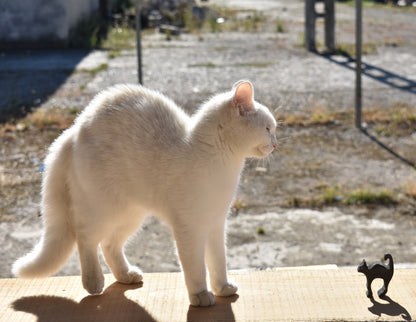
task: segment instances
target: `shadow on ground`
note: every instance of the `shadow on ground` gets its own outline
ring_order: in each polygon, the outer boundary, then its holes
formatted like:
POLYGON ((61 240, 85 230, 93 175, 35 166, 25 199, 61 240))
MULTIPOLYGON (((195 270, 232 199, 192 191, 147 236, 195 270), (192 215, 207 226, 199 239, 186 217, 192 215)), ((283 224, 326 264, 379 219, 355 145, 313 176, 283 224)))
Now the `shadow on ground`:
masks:
MULTIPOLYGON (((143 283, 127 285, 116 282, 107 287, 102 295, 89 295, 82 299, 79 303, 71 299, 63 297, 44 295, 23 297, 15 301, 12 305, 14 310, 34 314, 39 322, 46 321, 123 321, 147 321, 152 322, 157 320, 146 309, 136 302, 126 297, 124 293, 129 290, 139 289, 137 296, 140 296, 140 289, 143 285, 143 283)), ((202 308, 190 306, 187 315, 187 321, 235 321, 234 315, 231 306, 231 304, 238 300, 238 294, 230 297, 216 297, 216 305, 202 308)))
MULTIPOLYGON (((366 76, 372 79, 380 82, 393 88, 406 91, 412 94, 416 94, 416 82, 412 80, 380 67, 362 62, 362 75, 366 76)), ((411 167, 416 169, 416 165, 411 161, 405 158, 382 142, 377 138, 369 133, 365 128, 360 128, 361 132, 378 145, 399 160, 411 167)), ((355 72, 355 59, 348 55, 331 55, 320 54, 323 58, 355 72)))
POLYGON ((368 308, 369 311, 374 314, 379 316, 379 317, 383 314, 389 316, 395 317, 399 316, 404 319, 404 320, 409 321, 412 319, 409 313, 403 306, 398 303, 394 301, 390 298, 390 297, 386 296, 382 298, 388 302, 386 303, 381 303, 373 299, 371 299, 373 306, 368 308))
MULTIPOLYGON (((394 88, 409 92, 416 95, 416 82, 412 80, 385 69, 368 63, 362 62, 362 75, 366 76, 372 79, 394 88)), ((355 71, 355 60, 351 56, 345 55, 320 55, 324 58, 332 62, 351 70, 355 71)))
POLYGON ((0 121, 4 120, 8 117, 13 116, 20 116, 24 114, 34 107, 38 107, 52 95, 68 78, 82 59, 88 55, 90 51, 84 50, 35 50, 31 51, 23 50, 21 51, 5 51, 0 53, 0 121))
POLYGON ((366 129, 360 129, 363 134, 365 135, 372 141, 378 145, 396 158, 405 164, 415 169, 416 169, 416 164, 409 160, 404 157, 392 149, 382 142, 377 138, 369 133, 368 132, 366 129))
POLYGON ((156 321, 145 309, 135 302, 125 297, 124 293, 128 290, 140 288, 142 284, 125 285, 115 282, 106 289, 103 294, 96 296, 88 296, 82 299, 79 303, 65 297, 49 296, 33 296, 20 298, 13 303, 13 310, 27 312, 36 315, 39 321, 113 321, 116 319, 120 321, 136 320, 139 321, 156 321))

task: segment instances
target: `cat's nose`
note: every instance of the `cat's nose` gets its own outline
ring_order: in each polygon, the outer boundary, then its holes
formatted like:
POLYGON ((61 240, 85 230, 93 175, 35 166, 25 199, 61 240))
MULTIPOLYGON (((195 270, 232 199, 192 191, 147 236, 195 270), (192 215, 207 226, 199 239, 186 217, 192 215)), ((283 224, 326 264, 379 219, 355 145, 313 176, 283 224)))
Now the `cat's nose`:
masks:
POLYGON ((272 144, 274 149, 278 148, 277 147, 277 139, 275 135, 273 135, 272 140, 272 144))

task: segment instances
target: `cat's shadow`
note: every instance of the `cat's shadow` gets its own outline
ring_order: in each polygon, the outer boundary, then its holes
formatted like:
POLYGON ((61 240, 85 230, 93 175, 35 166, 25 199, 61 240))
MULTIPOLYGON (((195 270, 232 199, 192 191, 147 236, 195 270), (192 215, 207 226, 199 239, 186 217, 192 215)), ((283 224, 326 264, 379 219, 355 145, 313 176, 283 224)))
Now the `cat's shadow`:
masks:
MULTIPOLYGON (((96 296, 85 296, 79 303, 71 299, 63 297, 42 295, 23 297, 13 302, 12 306, 15 311, 20 311, 29 313, 37 316, 37 321, 41 322, 58 321, 136 321, 157 321, 153 316, 137 303, 127 298, 124 294, 126 291, 140 288, 144 285, 141 283, 128 285, 115 282, 105 289, 104 293, 96 296)), ((187 317, 187 321, 235 321, 234 315, 230 304, 234 302, 238 299, 238 295, 228 297, 216 297, 216 304, 210 307, 204 308, 189 306, 187 317)))
POLYGON ((116 282, 107 287, 102 295, 94 296, 88 296, 82 299, 79 303, 70 299, 63 297, 41 295, 37 296, 23 297, 13 302, 12 305, 15 311, 23 311, 37 316, 37 321, 41 322, 50 321, 129 321, 133 320, 140 321, 156 321, 145 309, 135 302, 127 298, 124 294, 127 290, 136 289, 142 287, 143 283, 129 285, 121 284, 116 282))
POLYGON ((411 317, 409 313, 403 306, 398 303, 394 301, 389 297, 385 296, 381 298, 388 303, 381 303, 372 298, 371 301, 373 304, 373 306, 368 308, 369 311, 374 314, 380 316, 383 314, 390 316, 401 316, 402 320, 410 321, 411 317))

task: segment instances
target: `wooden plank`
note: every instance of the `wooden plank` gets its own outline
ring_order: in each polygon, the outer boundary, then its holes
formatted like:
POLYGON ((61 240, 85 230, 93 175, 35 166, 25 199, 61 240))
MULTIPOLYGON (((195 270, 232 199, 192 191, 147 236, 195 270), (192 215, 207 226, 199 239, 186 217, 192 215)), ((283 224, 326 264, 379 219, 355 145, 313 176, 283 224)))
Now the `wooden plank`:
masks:
MULTIPOLYGON (((230 275, 239 286, 239 294, 229 298, 216 298, 216 305, 209 308, 196 308, 189 305, 186 290, 181 273, 157 273, 145 274, 144 283, 137 285, 123 285, 116 282, 112 275, 106 275, 106 288, 103 294, 98 296, 89 296, 82 287, 80 277, 57 277, 30 280, 20 279, 0 279, 0 320, 5 321, 290 321, 343 320, 343 321, 404 320, 416 319, 416 269, 396 269, 395 274, 390 284, 387 300, 377 299, 372 303, 365 295, 365 276, 353 269, 313 268, 302 268, 261 271, 230 272, 230 275)), ((373 284, 374 291, 382 285, 375 280, 373 284)))

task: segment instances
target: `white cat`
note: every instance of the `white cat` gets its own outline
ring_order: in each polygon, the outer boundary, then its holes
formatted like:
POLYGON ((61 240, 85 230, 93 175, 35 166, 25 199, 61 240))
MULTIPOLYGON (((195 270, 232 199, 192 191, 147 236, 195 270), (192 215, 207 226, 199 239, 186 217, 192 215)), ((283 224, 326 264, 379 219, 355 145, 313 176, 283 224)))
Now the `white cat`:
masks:
POLYGON ((30 278, 51 275, 61 268, 77 244, 81 263, 83 287, 91 294, 102 293, 104 279, 97 255, 99 243, 106 261, 116 279, 122 283, 136 283, 142 280, 142 271, 128 262, 123 251, 124 242, 138 227, 146 215, 153 214, 164 219, 172 229, 182 266, 191 304, 195 306, 209 306, 215 303, 214 296, 229 296, 235 294, 238 288, 227 279, 225 248, 225 219, 236 190, 246 157, 265 157, 276 148, 276 121, 267 108, 253 100, 253 89, 250 82, 239 81, 230 92, 217 95, 202 106, 196 114, 190 117, 172 101, 159 93, 137 85, 119 85, 99 93, 79 116, 71 127, 52 144, 45 162, 41 205, 45 228, 42 239, 32 252, 16 261, 12 269, 14 275, 30 278), (213 293, 207 290, 205 260, 207 264, 213 293))

